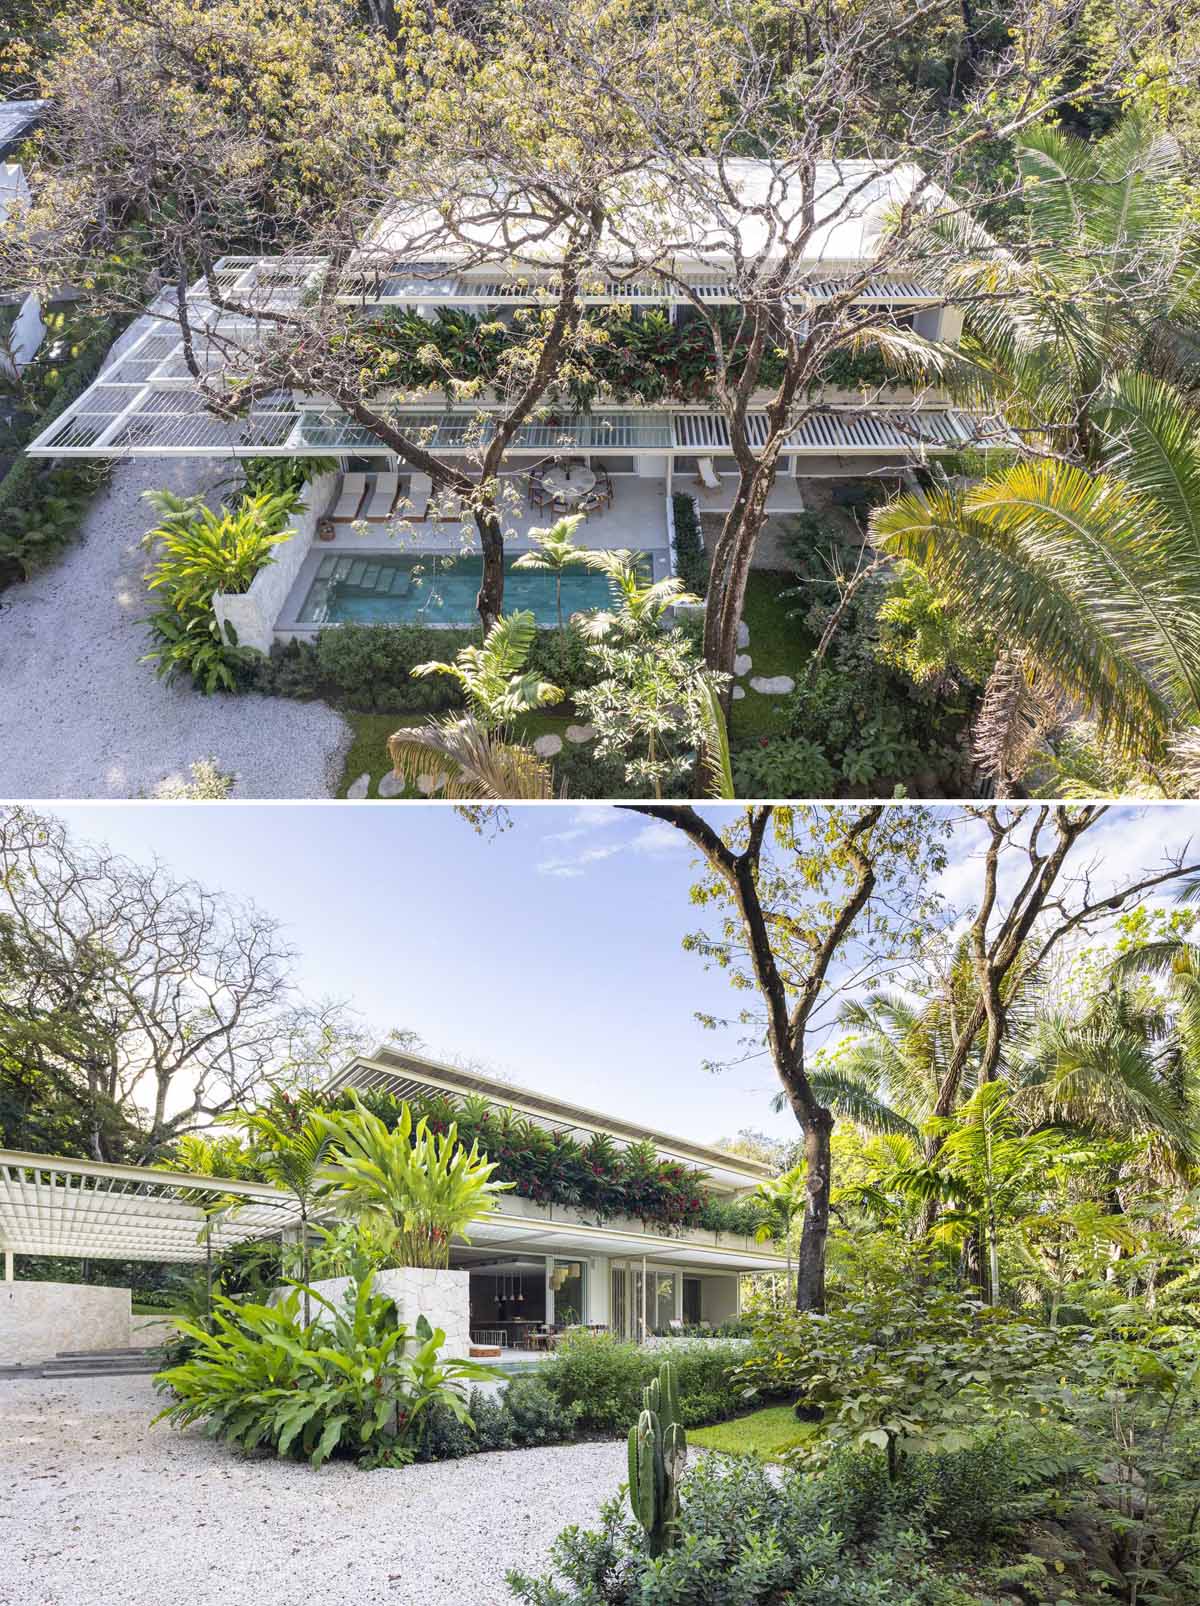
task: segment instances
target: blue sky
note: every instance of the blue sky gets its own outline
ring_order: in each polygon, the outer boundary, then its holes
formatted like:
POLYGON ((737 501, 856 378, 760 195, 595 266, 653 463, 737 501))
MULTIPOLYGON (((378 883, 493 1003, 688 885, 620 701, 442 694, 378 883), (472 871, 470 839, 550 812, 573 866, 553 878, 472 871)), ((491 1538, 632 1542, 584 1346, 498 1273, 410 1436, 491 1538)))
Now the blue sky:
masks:
MULTIPOLYGON (((229 805, 53 805, 74 833, 140 859, 158 856, 178 873, 255 902, 282 921, 301 958, 301 982, 311 994, 347 997, 374 1025, 410 1027, 421 1034, 431 1055, 470 1059, 526 1085, 699 1141, 711 1141, 749 1127, 790 1138, 795 1123, 769 1111, 774 1078, 765 1059, 714 1075, 701 1069, 702 1060, 736 1052, 733 1032, 724 1037, 699 1027, 694 1011, 732 1016, 747 1000, 680 946, 682 935, 700 923, 687 895, 696 869, 687 844, 671 828, 607 806, 517 808, 512 829, 488 841, 445 806, 229 805)), ((1097 889, 1194 838, 1200 852, 1200 806, 1114 810, 1089 837, 1097 889)), ((956 901, 973 882, 971 855, 979 827, 961 826, 943 886, 956 901)))

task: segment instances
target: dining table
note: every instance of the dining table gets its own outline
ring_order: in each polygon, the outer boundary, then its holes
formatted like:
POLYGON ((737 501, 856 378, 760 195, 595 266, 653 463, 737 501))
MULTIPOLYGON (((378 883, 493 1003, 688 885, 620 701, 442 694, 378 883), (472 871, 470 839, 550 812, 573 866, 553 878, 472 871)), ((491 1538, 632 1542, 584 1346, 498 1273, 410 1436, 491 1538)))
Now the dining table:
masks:
POLYGON ((542 477, 543 490, 552 499, 576 505, 596 489, 597 477, 594 471, 585 465, 578 464, 568 468, 560 464, 546 470, 542 477))

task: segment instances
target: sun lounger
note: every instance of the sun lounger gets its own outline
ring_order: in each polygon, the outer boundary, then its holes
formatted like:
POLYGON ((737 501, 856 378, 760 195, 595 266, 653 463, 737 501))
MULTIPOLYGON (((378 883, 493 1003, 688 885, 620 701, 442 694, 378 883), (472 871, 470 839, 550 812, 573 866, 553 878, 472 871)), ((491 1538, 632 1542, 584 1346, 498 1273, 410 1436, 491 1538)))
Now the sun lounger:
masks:
POLYGON ((369 499, 363 516, 368 520, 383 520, 388 518, 395 503, 399 485, 399 473, 391 472, 376 475, 373 491, 369 499))
POLYGON ((411 477, 408 501, 411 505, 405 516, 416 521, 424 520, 427 514, 429 499, 432 492, 432 479, 424 473, 414 473, 411 477))
POLYGON ((366 473, 352 473, 343 475, 339 497, 331 513, 332 520, 339 522, 349 522, 354 520, 358 515, 366 489, 366 473))
POLYGON ((700 457, 697 464, 697 480, 706 490, 719 490, 721 486, 720 478, 715 471, 713 460, 708 457, 700 457))

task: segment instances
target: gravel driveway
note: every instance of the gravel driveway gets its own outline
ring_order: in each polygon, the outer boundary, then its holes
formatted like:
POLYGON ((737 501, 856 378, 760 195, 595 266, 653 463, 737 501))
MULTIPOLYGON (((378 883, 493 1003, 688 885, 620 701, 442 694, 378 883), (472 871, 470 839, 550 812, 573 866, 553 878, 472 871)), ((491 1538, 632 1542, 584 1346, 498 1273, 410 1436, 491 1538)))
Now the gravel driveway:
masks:
POLYGON ((161 1606, 258 1606, 278 1602, 327 1606, 504 1606, 506 1567, 539 1570, 554 1537, 567 1523, 591 1524, 624 1477, 625 1445, 617 1442, 495 1453, 399 1470, 364 1472, 343 1463, 314 1470, 291 1462, 243 1459, 195 1433, 148 1425, 160 1403, 147 1377, 0 1381, 0 1604, 7 1606, 161 1606))
POLYGON ((148 648, 143 619, 148 611, 142 576, 148 559, 139 541, 154 517, 140 494, 149 487, 165 487, 183 494, 201 490, 228 474, 229 464, 156 458, 119 463, 87 513, 80 538, 51 569, 0 593, 0 797, 15 799, 148 797, 167 776, 186 775, 192 762, 210 756, 236 777, 235 798, 320 798, 334 795, 351 734, 341 717, 327 706, 256 696, 204 698, 185 684, 164 685, 140 659, 148 648))

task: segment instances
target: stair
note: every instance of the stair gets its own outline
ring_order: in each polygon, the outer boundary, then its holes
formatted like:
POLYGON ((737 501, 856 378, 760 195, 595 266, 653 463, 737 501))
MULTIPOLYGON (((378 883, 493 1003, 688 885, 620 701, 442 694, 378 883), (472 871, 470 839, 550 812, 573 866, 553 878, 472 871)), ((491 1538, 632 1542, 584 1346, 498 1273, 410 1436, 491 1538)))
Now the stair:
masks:
POLYGON ((162 1369, 166 1357, 161 1347, 129 1347, 131 1348, 78 1352, 59 1352, 53 1359, 37 1364, 0 1368, 0 1377, 29 1377, 50 1378, 149 1375, 162 1369))

